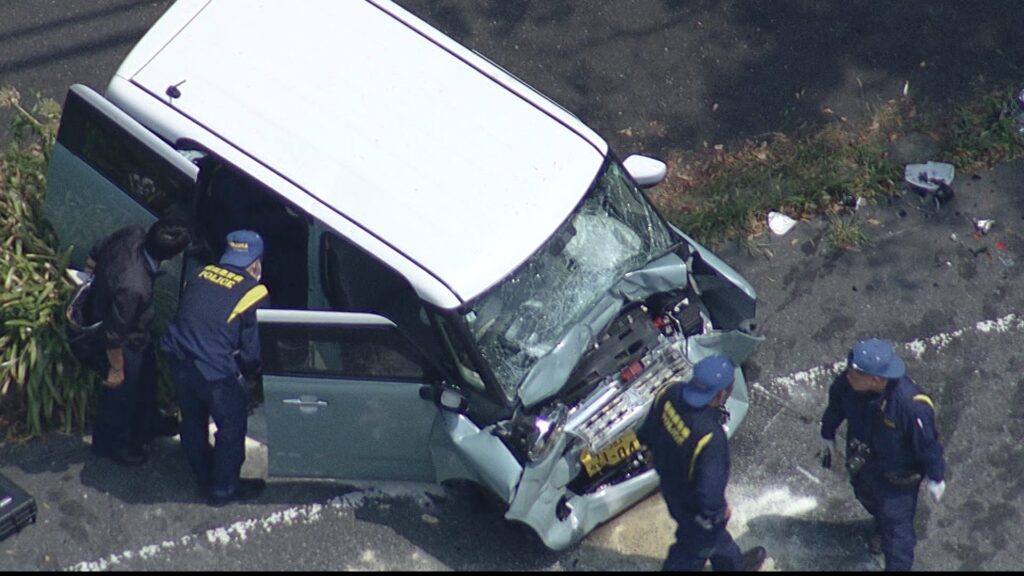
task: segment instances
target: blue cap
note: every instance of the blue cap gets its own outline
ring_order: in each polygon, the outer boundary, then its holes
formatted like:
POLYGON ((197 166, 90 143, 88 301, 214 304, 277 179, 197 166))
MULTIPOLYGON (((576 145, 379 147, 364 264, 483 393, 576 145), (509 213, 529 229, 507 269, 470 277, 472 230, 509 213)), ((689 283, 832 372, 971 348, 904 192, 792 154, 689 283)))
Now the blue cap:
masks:
POLYGON ((263 240, 258 233, 248 230, 237 230, 228 234, 226 238, 227 244, 223 255, 220 260, 220 264, 233 266, 245 269, 253 262, 262 257, 264 246, 263 240))
POLYGON ((697 408, 705 406, 722 390, 734 383, 735 366, 727 357, 720 355, 712 355, 701 360, 694 366, 692 380, 683 386, 683 397, 687 404, 697 408))
POLYGON ((856 370, 868 375, 888 379, 894 379, 902 377, 905 373, 905 364, 896 354, 891 344, 883 340, 877 339, 867 339, 857 343, 850 352, 848 361, 850 366, 856 370))

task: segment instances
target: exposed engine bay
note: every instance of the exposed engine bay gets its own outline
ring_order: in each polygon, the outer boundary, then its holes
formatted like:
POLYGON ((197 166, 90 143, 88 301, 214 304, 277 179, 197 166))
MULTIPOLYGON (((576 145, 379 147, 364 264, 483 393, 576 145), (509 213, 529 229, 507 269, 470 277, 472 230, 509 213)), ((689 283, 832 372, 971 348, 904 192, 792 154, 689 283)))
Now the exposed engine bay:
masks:
POLYGON ((685 293, 678 292, 673 294, 659 294, 642 303, 632 303, 599 334, 570 377, 569 383, 557 398, 547 404, 535 415, 524 415, 513 418, 507 439, 519 457, 534 462, 545 456, 547 441, 557 429, 571 438, 570 450, 578 453, 579 467, 568 488, 578 494, 594 491, 604 485, 624 480, 649 469, 651 464, 634 431, 641 423, 658 392, 667 384, 689 378, 693 368, 686 355, 687 338, 711 330, 711 320, 700 304, 685 293))

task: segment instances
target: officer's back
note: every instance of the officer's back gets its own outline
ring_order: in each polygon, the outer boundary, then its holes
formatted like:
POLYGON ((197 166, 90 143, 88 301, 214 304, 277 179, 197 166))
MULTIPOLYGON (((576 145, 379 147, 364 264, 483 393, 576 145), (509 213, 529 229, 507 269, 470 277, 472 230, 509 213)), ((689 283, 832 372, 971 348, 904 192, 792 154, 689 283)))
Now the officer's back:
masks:
POLYGON ((729 476, 729 454, 726 436, 721 424, 721 414, 720 410, 691 406, 683 398, 684 383, 676 383, 666 389, 659 397, 652 409, 651 415, 640 432, 640 438, 651 450, 655 456, 655 465, 664 487, 663 493, 671 514, 675 517, 682 515, 693 515, 701 511, 700 498, 707 499, 712 495, 699 492, 699 486, 707 485, 706 480, 714 480, 714 484, 724 483, 729 476), (699 458, 702 466, 696 466, 699 458), (659 425, 664 431, 656 430, 659 425))

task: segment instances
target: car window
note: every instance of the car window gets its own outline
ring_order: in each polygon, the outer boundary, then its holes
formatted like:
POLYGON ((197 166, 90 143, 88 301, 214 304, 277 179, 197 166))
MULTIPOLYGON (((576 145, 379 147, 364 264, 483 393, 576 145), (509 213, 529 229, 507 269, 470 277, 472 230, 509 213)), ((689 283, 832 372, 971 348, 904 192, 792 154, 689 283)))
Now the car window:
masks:
POLYGON ((145 146, 141 146, 125 129, 90 106, 77 93, 73 91, 68 93, 58 137, 61 143, 75 155, 83 160, 158 218, 189 206, 194 194, 194 182, 159 154, 145 146))
POLYGON ((419 355, 399 332, 392 328, 332 326, 322 326, 303 324, 265 323, 260 328, 264 367, 264 372, 272 374, 396 380, 425 380, 431 373, 419 355))
POLYGON ((309 225, 301 211, 286 201, 272 189, 240 170, 215 158, 208 158, 202 164, 199 180, 200 195, 197 219, 197 234, 209 252, 211 261, 217 261, 226 246, 226 235, 234 230, 247 229, 259 233, 264 241, 263 273, 262 280, 270 292, 270 303, 273 308, 303 310, 308 308, 309 269, 308 260, 309 225))

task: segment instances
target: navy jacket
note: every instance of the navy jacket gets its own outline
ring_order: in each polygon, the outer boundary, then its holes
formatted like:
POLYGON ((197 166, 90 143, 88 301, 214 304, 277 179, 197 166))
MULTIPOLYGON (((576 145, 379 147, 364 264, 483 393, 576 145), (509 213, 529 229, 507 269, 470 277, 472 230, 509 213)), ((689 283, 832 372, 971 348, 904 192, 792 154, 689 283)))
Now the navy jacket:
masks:
POLYGON ((202 269, 187 284, 176 316, 161 341, 162 349, 180 360, 192 360, 204 378, 211 381, 234 378, 240 373, 247 377, 255 375, 261 369, 259 340, 256 319, 256 309, 268 303, 268 292, 266 287, 258 283, 245 271, 229 266, 208 265, 202 269))
POLYGON ((890 380, 883 394, 866 394, 856 392, 850 385, 844 372, 835 379, 830 387, 829 402, 821 422, 821 437, 833 440, 838 428, 844 420, 848 422, 847 437, 847 454, 854 438, 869 446, 873 454, 864 469, 885 473, 918 472, 937 482, 944 480, 945 464, 942 446, 939 442, 934 420, 934 407, 931 399, 908 377, 890 380))
POLYGON ((695 408, 685 402, 681 394, 683 383, 675 383, 659 395, 638 434, 639 439, 652 450, 663 496, 671 515, 679 522, 696 520, 707 528, 724 523, 726 508, 725 492, 730 472, 730 460, 727 436, 721 424, 721 411, 710 407, 695 408))

